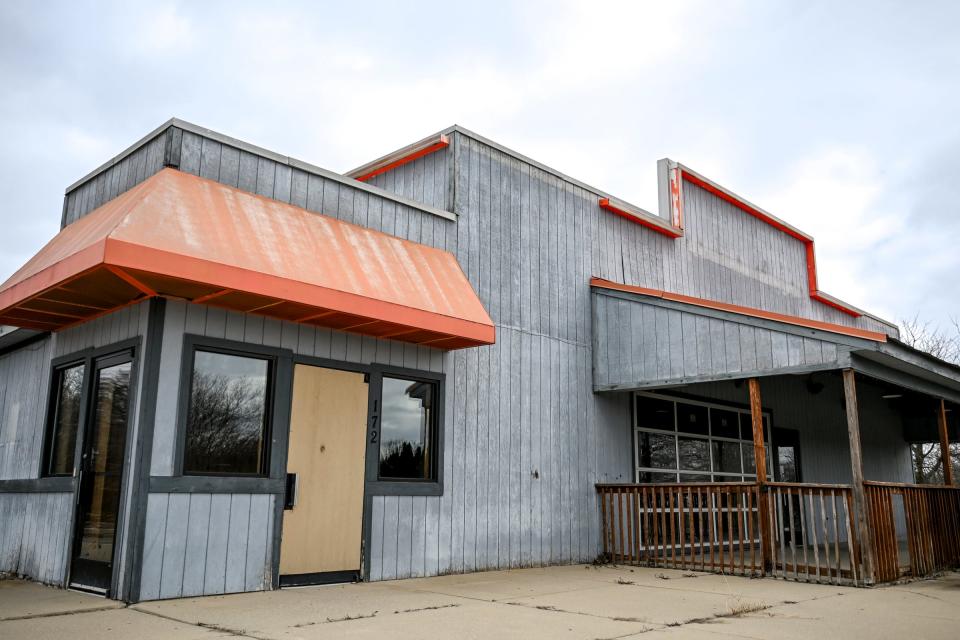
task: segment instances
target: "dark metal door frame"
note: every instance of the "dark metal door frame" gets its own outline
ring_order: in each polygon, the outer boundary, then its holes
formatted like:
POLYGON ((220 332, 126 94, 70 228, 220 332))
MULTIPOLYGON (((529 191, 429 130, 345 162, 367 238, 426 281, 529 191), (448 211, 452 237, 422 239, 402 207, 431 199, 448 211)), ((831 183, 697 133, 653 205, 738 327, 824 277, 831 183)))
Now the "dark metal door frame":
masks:
MULTIPOLYGON (((111 560, 105 585, 75 582, 78 561, 91 564, 95 562, 78 558, 83 537, 84 510, 89 508, 91 485, 93 475, 90 466, 92 461, 93 431, 97 415, 98 405, 95 395, 97 391, 99 374, 104 369, 123 364, 130 364, 127 395, 127 414, 123 431, 124 441, 120 451, 125 458, 128 453, 128 439, 135 393, 136 374, 134 346, 109 350, 103 356, 90 356, 89 380, 85 387, 85 403, 84 422, 78 436, 78 449, 81 455, 78 465, 78 474, 75 497, 67 585, 72 588, 92 591, 110 597, 115 581, 120 549, 117 544, 117 531, 123 511, 123 495, 126 460, 121 460, 118 503, 114 525, 111 560)), ((87 580, 90 574, 81 579, 87 580)))

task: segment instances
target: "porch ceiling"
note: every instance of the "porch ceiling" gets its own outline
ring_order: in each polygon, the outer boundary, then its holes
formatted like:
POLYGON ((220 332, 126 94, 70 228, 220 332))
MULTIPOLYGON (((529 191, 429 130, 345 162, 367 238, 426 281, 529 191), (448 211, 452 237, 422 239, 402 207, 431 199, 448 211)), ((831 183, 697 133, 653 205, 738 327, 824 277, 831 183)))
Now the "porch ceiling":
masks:
POLYGON ((164 170, 65 228, 0 288, 0 323, 42 331, 56 331, 151 296, 168 296, 276 318, 449 349, 494 343, 495 328, 452 253, 384 234, 171 169, 164 170))
POLYGON ((883 334, 799 318, 596 280, 591 283, 594 306, 593 338, 594 348, 594 390, 617 391, 677 386, 694 383, 852 368, 862 373, 923 393, 960 403, 960 368, 911 348, 883 334))

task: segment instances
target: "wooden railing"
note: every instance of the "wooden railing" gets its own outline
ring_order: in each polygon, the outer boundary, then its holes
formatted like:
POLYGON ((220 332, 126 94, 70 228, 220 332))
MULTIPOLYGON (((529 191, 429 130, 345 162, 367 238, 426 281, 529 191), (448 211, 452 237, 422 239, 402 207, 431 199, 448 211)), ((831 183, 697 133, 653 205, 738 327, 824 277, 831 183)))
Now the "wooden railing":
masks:
POLYGON ((859 549, 854 532, 852 516, 852 492, 850 486, 838 485, 783 483, 768 483, 766 492, 769 508, 770 530, 772 534, 772 548, 770 570, 773 576, 815 582, 842 584, 856 584, 863 581, 859 549))
POLYGON ((960 489, 954 487, 873 482, 864 482, 868 519, 875 561, 874 574, 877 582, 889 582, 905 576, 922 577, 960 566, 960 489))
POLYGON ((753 483, 666 484, 611 484, 597 485, 602 517, 603 553, 613 562, 618 563, 744 575, 762 575, 764 563, 762 559, 759 488, 753 483))
POLYGON ((603 556, 616 563, 743 575, 763 575, 830 584, 864 585, 894 581, 906 576, 920 577, 960 566, 960 488, 868 482, 864 484, 873 573, 866 571, 865 553, 855 525, 853 492, 849 485, 769 483, 762 488, 756 483, 651 484, 597 484, 602 525, 603 556))

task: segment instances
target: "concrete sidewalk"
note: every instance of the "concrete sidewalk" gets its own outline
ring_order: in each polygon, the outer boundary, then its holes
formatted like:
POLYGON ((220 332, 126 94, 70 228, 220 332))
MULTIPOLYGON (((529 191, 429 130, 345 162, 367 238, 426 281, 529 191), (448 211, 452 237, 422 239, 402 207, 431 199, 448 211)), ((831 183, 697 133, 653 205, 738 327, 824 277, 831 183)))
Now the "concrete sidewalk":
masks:
POLYGON ((151 639, 252 638, 263 640, 333 638, 635 638, 797 638, 960 638, 960 573, 950 573, 938 579, 868 590, 795 583, 769 579, 745 579, 689 572, 582 565, 471 574, 389 582, 294 589, 271 592, 143 603, 128 607, 104 599, 18 581, 0 581, 0 638, 38 640, 94 637, 151 639))

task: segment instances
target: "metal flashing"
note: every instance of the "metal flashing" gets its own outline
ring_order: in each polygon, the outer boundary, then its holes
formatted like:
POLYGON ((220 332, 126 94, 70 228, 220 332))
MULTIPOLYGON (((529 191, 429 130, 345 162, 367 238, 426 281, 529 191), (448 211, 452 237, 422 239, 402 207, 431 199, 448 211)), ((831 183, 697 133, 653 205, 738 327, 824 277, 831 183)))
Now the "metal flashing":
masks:
POLYGON ((447 134, 440 133, 428 137, 379 158, 347 172, 344 175, 362 182, 434 152, 448 147, 450 143, 447 134))
POLYGON ((753 317, 766 319, 793 325, 812 328, 834 333, 861 338, 878 342, 887 342, 887 334, 794 316, 712 300, 643 287, 622 284, 595 277, 590 280, 590 285, 595 288, 608 289, 665 299, 701 307, 721 310, 753 317))
POLYGON ((600 207, 630 221, 646 227, 654 231, 675 239, 683 235, 682 229, 668 223, 658 216, 654 216, 643 210, 618 200, 604 197, 599 199, 598 203, 600 207))

